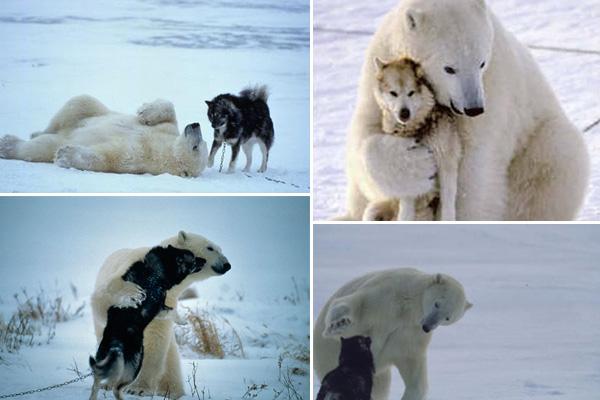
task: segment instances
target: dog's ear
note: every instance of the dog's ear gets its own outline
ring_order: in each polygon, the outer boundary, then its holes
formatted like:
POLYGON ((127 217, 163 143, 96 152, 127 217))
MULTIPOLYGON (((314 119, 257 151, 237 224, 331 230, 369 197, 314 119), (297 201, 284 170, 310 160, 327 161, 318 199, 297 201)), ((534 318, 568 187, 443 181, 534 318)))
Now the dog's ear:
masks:
POLYGON ((174 249, 175 248, 171 245, 168 245, 167 249, 172 250, 170 249, 174 249))
POLYGON ((214 103, 211 101, 206 100, 205 102, 209 107, 214 103))

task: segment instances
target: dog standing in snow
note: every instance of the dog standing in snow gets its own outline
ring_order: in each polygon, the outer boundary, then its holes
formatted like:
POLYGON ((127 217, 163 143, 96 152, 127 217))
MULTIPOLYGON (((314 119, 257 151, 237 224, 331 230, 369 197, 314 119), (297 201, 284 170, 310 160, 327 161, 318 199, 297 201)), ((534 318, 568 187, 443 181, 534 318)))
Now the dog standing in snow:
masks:
POLYGON ((258 172, 262 173, 266 171, 270 150, 274 141, 274 130, 267 101, 269 96, 265 85, 242 90, 238 96, 230 94, 221 94, 206 103, 208 107, 207 115, 214 130, 214 139, 209 156, 208 166, 213 167, 215 155, 224 142, 232 146, 232 154, 227 173, 234 173, 240 146, 246 155, 246 165, 243 171, 249 173, 252 163, 252 152, 254 144, 257 142, 262 153, 262 162, 258 172))
POLYGON ((106 325, 95 358, 90 356, 89 363, 94 375, 94 380, 90 400, 96 400, 100 384, 104 382, 113 392, 117 400, 122 400, 122 390, 136 379, 142 366, 144 331, 151 321, 160 314, 169 310, 165 303, 167 291, 181 282, 190 275, 201 271, 206 262, 203 258, 197 257, 189 250, 179 249, 170 245, 166 247, 155 247, 145 255, 144 260, 134 263, 122 277, 123 284, 131 286, 138 294, 139 305, 133 307, 116 304, 108 309, 106 325))
POLYGON ((363 216, 364 220, 387 220, 397 212, 397 202, 389 201, 389 197, 400 199, 400 220, 433 219, 434 213, 428 205, 435 204, 438 196, 441 208, 438 218, 442 220, 456 220, 456 200, 458 181, 458 168, 462 153, 462 145, 451 111, 437 103, 431 86, 426 79, 420 65, 407 57, 388 62, 375 58, 377 84, 374 89, 374 96, 381 110, 382 116, 382 129, 385 134, 415 139, 415 149, 422 141, 432 152, 438 168, 439 188, 435 181, 435 174, 432 174, 429 184, 423 187, 399 188, 393 184, 394 177, 397 173, 410 174, 410 170, 399 171, 390 167, 394 162, 385 157, 386 149, 382 148, 382 141, 366 141, 365 149, 365 165, 374 182, 375 192, 379 192, 378 201, 371 201, 367 207, 363 216), (395 212, 390 213, 390 206, 395 212))

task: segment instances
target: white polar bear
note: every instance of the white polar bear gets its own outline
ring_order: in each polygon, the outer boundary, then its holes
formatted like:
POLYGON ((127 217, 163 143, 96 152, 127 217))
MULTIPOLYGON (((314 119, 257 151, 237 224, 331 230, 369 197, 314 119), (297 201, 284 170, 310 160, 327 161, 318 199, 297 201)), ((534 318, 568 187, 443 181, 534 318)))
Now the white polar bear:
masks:
POLYGON ((401 268, 370 273, 345 284, 328 301, 319 314, 314 327, 314 366, 317 377, 322 380, 325 375, 336 367, 341 346, 339 337, 366 336, 371 338, 371 350, 374 358, 375 374, 373 383, 372 400, 388 399, 392 366, 398 369, 405 383, 405 392, 401 400, 424 400, 427 388, 426 351, 431 338, 431 331, 440 325, 449 325, 458 321, 471 306, 466 300, 462 285, 452 277, 440 274, 430 275, 411 268, 401 268))
MULTIPOLYGON (((144 356, 141 369, 137 379, 125 390, 133 394, 150 396, 157 395, 177 399, 185 394, 183 381, 181 373, 180 358, 174 334, 173 318, 155 318, 144 331, 144 356)), ((144 247, 135 249, 121 249, 109 256, 99 271, 91 299, 91 303, 97 340, 101 342, 108 310, 111 306, 133 307, 143 300, 144 294, 138 286, 121 278, 132 264, 143 259, 151 247, 144 247)), ((194 282, 223 274, 231 268, 229 261, 222 253, 221 248, 203 237, 198 235, 181 231, 177 236, 162 241, 161 246, 172 246, 193 252, 196 256, 206 259, 206 264, 200 272, 189 276, 180 283, 168 291, 165 305, 176 310, 178 298, 185 289, 194 282)))
MULTIPOLYGON (((339 219, 360 220, 369 200, 362 185, 368 175, 363 162, 364 140, 376 134, 376 140, 390 140, 382 135, 380 112, 373 95, 377 73, 372 61, 375 57, 388 60, 403 56, 412 58, 421 64, 441 104, 452 108, 457 117, 457 125, 464 151, 459 171, 456 215, 458 220, 570 220, 576 216, 584 198, 589 176, 589 158, 581 134, 567 118, 551 88, 527 49, 511 34, 507 32, 483 0, 402 0, 398 6, 387 14, 368 47, 359 86, 358 99, 349 132, 347 166, 348 183, 347 214, 339 219)), ((414 141, 395 137, 397 145, 390 148, 390 160, 414 159, 413 164, 424 165, 423 171, 410 174, 399 173, 396 177, 398 186, 411 188, 427 182, 434 160, 424 149, 408 150, 414 146, 414 141)))
POLYGON ((0 138, 0 158, 17 159, 28 161, 54 163, 62 167, 101 172, 162 174, 167 173, 179 176, 190 176, 197 177, 205 168, 208 156, 207 146, 202 137, 199 124, 189 124, 183 134, 179 135, 175 113, 172 103, 164 100, 158 100, 143 105, 135 116, 112 112, 96 99, 87 95, 71 98, 53 118, 45 131, 31 134, 31 140, 25 141, 10 134, 0 138))

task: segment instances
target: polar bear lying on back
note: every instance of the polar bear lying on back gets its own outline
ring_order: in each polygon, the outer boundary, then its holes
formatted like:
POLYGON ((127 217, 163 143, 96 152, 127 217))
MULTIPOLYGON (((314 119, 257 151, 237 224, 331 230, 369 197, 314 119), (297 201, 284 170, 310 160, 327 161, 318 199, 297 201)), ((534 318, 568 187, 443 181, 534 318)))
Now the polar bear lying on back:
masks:
POLYGON ((179 135, 175 113, 172 103, 164 100, 158 100, 143 105, 135 116, 112 112, 96 99, 90 96, 84 95, 71 98, 52 119, 45 131, 31 134, 31 140, 26 141, 11 135, 0 138, 0 158, 25 160, 26 161, 54 163, 61 167, 102 172, 129 173, 148 173, 156 175, 166 173, 181 176, 198 176, 205 168, 208 156, 207 146, 202 137, 199 123, 190 124, 186 127, 183 135, 179 135))
POLYGON ((371 338, 371 350, 374 359, 375 373, 371 400, 384 400, 388 398, 392 367, 398 368, 405 384, 405 392, 401 400, 424 400, 427 389, 427 365, 426 354, 433 330, 439 326, 452 324, 460 320, 471 304, 466 300, 462 285, 452 277, 442 274, 429 275, 410 267, 370 273, 347 283, 333 295, 322 309, 314 326, 314 366, 317 377, 322 380, 327 373, 336 368, 340 349, 340 337, 367 336, 371 338))

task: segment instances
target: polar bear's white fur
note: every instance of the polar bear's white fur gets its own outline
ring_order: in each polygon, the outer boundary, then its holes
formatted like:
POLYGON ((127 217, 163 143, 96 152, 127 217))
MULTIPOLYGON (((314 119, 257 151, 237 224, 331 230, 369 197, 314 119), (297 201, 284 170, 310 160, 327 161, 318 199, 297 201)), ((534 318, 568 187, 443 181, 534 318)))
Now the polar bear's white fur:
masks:
POLYGON ((206 166, 208 152, 206 143, 203 141, 198 127, 197 132, 179 135, 175 113, 172 103, 162 100, 144 104, 138 111, 136 116, 117 113, 111 111, 96 99, 86 94, 69 100, 53 118, 45 131, 31 134, 31 140, 25 141, 10 135, 0 138, 0 158, 17 159, 36 162, 53 162, 62 167, 103 172, 160 174, 165 173, 181 176, 198 176, 206 166))
MULTIPOLYGON (((346 219, 360 219, 367 204, 362 183, 365 175, 361 147, 366 138, 381 132, 380 112, 372 93, 375 86, 374 58, 389 59, 404 55, 420 63, 433 86, 440 103, 455 110, 464 152, 459 171, 457 203, 457 220, 569 220, 576 216, 584 198, 589 174, 589 161, 582 135, 567 118, 553 92, 528 50, 508 32, 482 0, 404 0, 387 14, 371 42, 367 51, 359 85, 358 100, 351 124, 348 142, 348 199, 346 219)), ((407 154, 408 140, 398 138, 392 159, 415 158, 415 163, 428 163, 427 154, 421 153, 407 154)), ((396 184, 400 187, 412 187, 430 177, 428 172, 410 174, 398 173, 396 184)))
POLYGON ((374 359, 375 371, 372 400, 388 399, 391 371, 393 367, 398 369, 405 383, 405 392, 401 400, 424 400, 427 389, 426 351, 431 338, 431 331, 440 325, 450 325, 461 319, 464 313, 472 305, 466 301, 462 285, 450 276, 440 274, 430 275, 408 267, 371 273, 347 283, 332 296, 320 312, 314 327, 314 366, 317 377, 321 380, 330 371, 336 367, 341 346, 339 337, 366 336, 371 337, 371 349, 374 359))
MULTIPOLYGON (((177 399, 185 394, 180 364, 180 358, 174 335, 172 318, 155 318, 144 331, 144 356, 140 373, 135 381, 127 388, 127 392, 144 395, 157 395, 177 399)), ((106 321, 108 308, 112 306, 130 307, 138 304, 144 296, 136 285, 121 278, 132 264, 143 259, 151 247, 132 249, 121 249, 110 255, 105 261, 98 274, 91 300, 95 331, 97 340, 101 340, 106 321)), ((176 309, 178 298, 185 289, 194 282, 223 274, 216 272, 229 262, 223 254, 220 247, 199 235, 185 232, 181 232, 176 236, 162 242, 161 246, 170 245, 193 252, 197 256, 207 260, 201 272, 191 275, 168 291, 165 303, 168 307, 176 309)))

